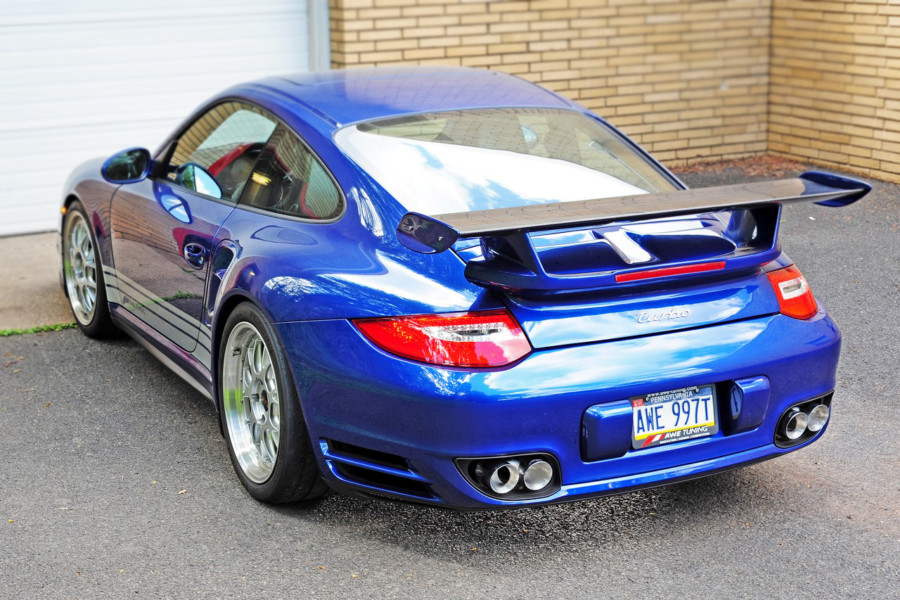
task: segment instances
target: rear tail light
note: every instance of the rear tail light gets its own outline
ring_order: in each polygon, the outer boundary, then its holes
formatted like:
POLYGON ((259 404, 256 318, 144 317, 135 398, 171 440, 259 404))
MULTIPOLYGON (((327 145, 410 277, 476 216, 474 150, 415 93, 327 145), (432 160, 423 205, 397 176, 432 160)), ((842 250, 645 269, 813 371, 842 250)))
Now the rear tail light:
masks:
POLYGON ((500 367, 515 362, 528 354, 532 348, 520 326, 507 310, 492 311, 354 320, 354 324, 373 343, 387 352, 414 360, 439 365, 461 367, 500 367))
POLYGON ((818 310, 817 304, 805 278, 795 265, 766 273, 775 291, 779 304, 781 313, 791 317, 803 320, 814 316, 818 310))

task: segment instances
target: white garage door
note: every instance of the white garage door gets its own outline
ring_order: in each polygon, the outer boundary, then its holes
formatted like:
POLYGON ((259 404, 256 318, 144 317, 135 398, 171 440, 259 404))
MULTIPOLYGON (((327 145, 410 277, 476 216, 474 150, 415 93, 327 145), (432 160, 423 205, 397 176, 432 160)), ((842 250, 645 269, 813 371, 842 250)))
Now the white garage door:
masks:
MULTIPOLYGON (((79 163, 95 156, 107 156, 125 147, 143 146, 155 151, 166 135, 201 102, 230 84, 269 75, 310 69, 310 35, 307 0, 159 0, 144 2, 116 0, 30 0, 4 3, 0 16, 0 235, 50 230, 57 226, 59 204, 66 175, 79 163)), ((318 44, 327 39, 327 21, 313 15, 318 28, 311 33, 318 44)))

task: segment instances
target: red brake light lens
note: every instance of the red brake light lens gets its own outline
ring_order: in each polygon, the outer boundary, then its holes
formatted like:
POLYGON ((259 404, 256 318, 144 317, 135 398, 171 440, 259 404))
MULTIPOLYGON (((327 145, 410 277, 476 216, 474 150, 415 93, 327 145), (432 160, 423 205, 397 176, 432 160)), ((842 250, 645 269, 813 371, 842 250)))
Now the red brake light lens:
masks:
POLYGON ((354 324, 373 343, 387 352, 410 359, 437 365, 461 367, 498 367, 507 365, 526 356, 532 348, 519 324, 507 310, 492 311, 354 320, 354 324))
POLYGON ((681 275, 692 274, 720 270, 724 269, 725 265, 724 261, 713 262, 675 267, 669 267, 640 271, 628 273, 618 274, 615 277, 616 282, 621 283, 681 275))
POLYGON ((788 267, 766 273, 774 289, 779 303, 781 313, 794 318, 805 320, 815 315, 818 311, 818 307, 807 281, 797 267, 792 265, 788 267))

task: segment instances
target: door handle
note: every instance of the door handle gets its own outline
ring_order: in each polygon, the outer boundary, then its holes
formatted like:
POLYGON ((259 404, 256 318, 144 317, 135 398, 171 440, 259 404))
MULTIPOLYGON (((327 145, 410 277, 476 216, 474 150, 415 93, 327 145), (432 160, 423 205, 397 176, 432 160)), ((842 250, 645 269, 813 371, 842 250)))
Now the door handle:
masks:
POLYGON ((203 245, 196 243, 187 243, 183 249, 183 255, 185 260, 191 265, 197 268, 202 268, 204 265, 207 253, 206 249, 203 245))

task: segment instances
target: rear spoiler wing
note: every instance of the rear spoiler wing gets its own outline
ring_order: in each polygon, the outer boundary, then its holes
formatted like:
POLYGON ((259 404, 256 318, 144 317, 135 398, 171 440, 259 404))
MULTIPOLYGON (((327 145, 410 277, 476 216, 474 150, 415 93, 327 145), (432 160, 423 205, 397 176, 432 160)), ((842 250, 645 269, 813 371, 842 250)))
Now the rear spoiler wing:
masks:
POLYGON ((452 247, 460 238, 482 238, 483 259, 469 261, 466 276, 475 283, 509 289, 564 290, 593 288, 604 285, 603 279, 615 274, 607 272, 572 275, 549 275, 543 268, 527 233, 605 225, 733 210, 730 234, 741 252, 723 258, 731 269, 763 264, 778 257, 779 252, 777 234, 780 205, 795 202, 810 202, 829 207, 844 207, 865 196, 872 187, 863 181, 823 172, 806 172, 797 178, 649 194, 554 203, 427 216, 411 212, 402 218, 397 230, 398 240, 409 249, 426 254, 442 252, 452 247))

